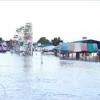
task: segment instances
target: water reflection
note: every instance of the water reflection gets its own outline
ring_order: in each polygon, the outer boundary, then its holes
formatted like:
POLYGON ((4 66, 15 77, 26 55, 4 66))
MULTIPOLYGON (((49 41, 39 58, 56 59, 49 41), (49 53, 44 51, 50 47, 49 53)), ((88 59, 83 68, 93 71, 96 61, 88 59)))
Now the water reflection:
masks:
POLYGON ((36 53, 32 56, 30 56, 26 57, 13 54, 14 55, 8 54, 1 54, 0 61, 1 59, 0 66, 0 82, 5 88, 7 95, 8 96, 3 95, 3 89, 4 88, 0 87, 0 100, 46 100, 99 100, 100 96, 99 97, 100 91, 100 63, 90 62, 77 61, 67 60, 61 60, 58 58, 54 56, 48 55, 44 55, 43 58, 43 63, 41 66, 40 54, 37 53, 37 56, 36 53))
POLYGON ((26 73, 30 73, 32 69, 33 65, 32 64, 32 57, 28 57, 27 55, 27 57, 23 57, 23 71, 26 73))
POLYGON ((60 60, 59 63, 61 67, 69 67, 73 66, 74 62, 64 60, 60 60))

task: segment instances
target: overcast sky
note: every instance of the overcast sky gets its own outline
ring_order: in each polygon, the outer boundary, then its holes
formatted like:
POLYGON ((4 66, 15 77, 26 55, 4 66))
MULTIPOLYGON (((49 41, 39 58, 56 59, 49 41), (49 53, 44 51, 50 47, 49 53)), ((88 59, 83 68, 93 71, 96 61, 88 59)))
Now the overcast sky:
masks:
POLYGON ((33 41, 36 42, 39 38, 43 36, 50 40, 54 38, 55 37, 61 37, 62 40, 64 40, 64 42, 70 42, 68 41, 78 40, 82 39, 83 36, 87 36, 88 39, 95 39, 100 40, 100 1, 12 1, 0 1, 0 37, 7 40, 11 39, 16 32, 16 28, 19 28, 20 26, 24 26, 26 22, 32 22, 33 26, 33 41))

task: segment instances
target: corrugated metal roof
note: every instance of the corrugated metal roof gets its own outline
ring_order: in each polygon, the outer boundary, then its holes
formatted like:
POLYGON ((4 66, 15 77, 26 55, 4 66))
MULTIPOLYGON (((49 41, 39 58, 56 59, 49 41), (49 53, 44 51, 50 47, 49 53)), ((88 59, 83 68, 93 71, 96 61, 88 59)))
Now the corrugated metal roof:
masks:
POLYGON ((100 42, 100 41, 91 39, 81 39, 83 40, 73 41, 70 43, 75 43, 79 42, 84 43, 82 42, 88 43, 89 41, 89 43, 93 42, 91 43, 96 42, 100 42))

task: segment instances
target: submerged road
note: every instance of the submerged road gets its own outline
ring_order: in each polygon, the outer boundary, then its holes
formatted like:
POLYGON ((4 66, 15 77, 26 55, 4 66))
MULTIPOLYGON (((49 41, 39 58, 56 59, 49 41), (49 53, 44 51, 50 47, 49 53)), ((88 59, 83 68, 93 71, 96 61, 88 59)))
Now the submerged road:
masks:
POLYGON ((25 57, 14 54, 10 54, 9 52, 5 53, 0 53, 0 100, 100 100, 100 62, 87 62, 83 61, 67 60, 61 60, 58 58, 52 55, 44 55, 43 58, 43 64, 41 64, 41 58, 40 53, 34 53, 32 57, 25 57))

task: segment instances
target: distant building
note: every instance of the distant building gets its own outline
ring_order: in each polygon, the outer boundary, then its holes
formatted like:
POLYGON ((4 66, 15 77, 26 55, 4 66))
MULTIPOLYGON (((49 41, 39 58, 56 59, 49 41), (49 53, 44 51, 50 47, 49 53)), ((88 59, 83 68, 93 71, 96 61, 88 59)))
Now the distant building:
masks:
POLYGON ((91 39, 83 39, 81 40, 71 42, 74 43, 96 43, 98 45, 98 49, 100 49, 100 41, 91 39))

